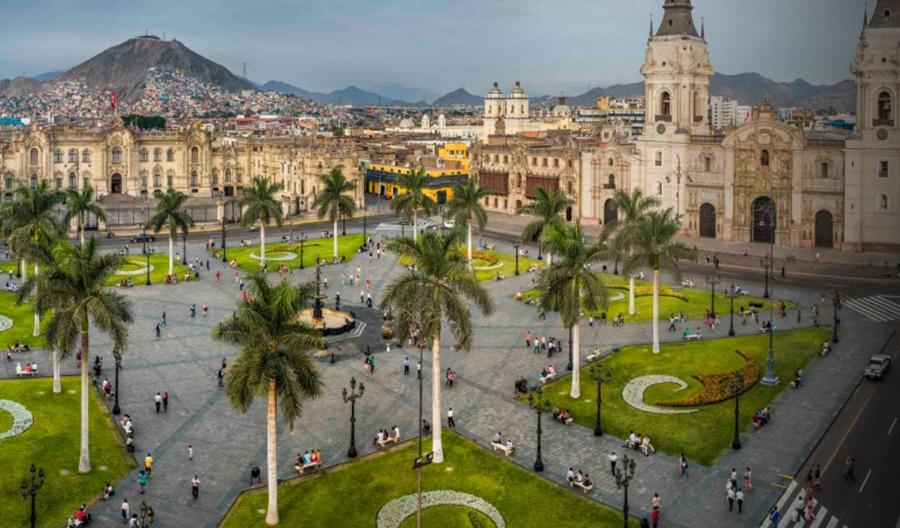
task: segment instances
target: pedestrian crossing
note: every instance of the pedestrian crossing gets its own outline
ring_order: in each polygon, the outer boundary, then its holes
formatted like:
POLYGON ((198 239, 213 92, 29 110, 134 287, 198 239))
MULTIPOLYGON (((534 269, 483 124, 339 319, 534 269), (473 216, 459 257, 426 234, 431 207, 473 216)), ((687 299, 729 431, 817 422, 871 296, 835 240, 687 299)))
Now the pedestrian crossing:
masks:
POLYGON ((845 305, 869 319, 878 322, 887 322, 896 320, 900 320, 900 296, 894 295, 877 295, 871 296, 844 300, 845 305))
POLYGON ((776 527, 771 521, 768 515, 759 528, 847 528, 847 525, 842 524, 837 517, 830 513, 824 505, 819 504, 815 497, 813 497, 813 510, 814 516, 811 521, 807 521, 804 515, 800 515, 796 510, 801 507, 805 509, 807 500, 805 489, 794 480, 779 499, 776 506, 780 514, 780 520, 776 527))

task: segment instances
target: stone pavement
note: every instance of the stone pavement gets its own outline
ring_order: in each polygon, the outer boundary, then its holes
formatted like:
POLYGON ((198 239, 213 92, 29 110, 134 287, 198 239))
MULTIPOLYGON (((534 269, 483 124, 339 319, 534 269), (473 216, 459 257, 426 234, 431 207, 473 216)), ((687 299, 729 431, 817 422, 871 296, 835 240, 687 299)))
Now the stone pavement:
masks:
MULTIPOLYGON (((232 313, 239 290, 227 273, 219 284, 207 273, 199 282, 175 286, 136 287, 124 292, 134 300, 136 317, 122 371, 120 405, 133 417, 136 429, 136 456, 151 450, 156 462, 145 496, 138 496, 135 471, 118 484, 118 500, 93 506, 99 526, 115 526, 122 496, 128 497, 133 509, 144 499, 157 511, 157 527, 215 526, 239 492, 248 485, 251 467, 265 467, 265 400, 260 398, 246 414, 235 413, 214 377, 223 356, 231 363, 237 350, 210 340, 213 324, 232 313), (171 399, 168 413, 156 415, 152 399, 156 391, 168 391, 171 399), (210 303, 210 316, 188 317, 189 304, 210 303), (191 501, 189 480, 196 473, 202 480, 200 500, 191 501), (158 340, 152 329, 165 309, 169 323, 158 340), (194 445, 194 461, 187 460, 187 444, 194 445)), ((755 525, 781 491, 767 483, 775 481, 777 472, 794 473, 855 384, 865 357, 886 338, 887 328, 844 310, 843 339, 831 356, 815 360, 807 370, 803 389, 785 391, 774 405, 774 423, 759 432, 744 432, 741 452, 725 451, 712 469, 693 464, 688 480, 678 481, 672 456, 640 457, 629 497, 633 513, 647 513, 653 492, 662 495, 664 526, 755 525), (731 467, 752 466, 757 489, 748 496, 742 520, 725 510, 724 484, 731 467)), ((444 405, 455 408, 459 431, 486 445, 498 429, 518 446, 513 461, 529 468, 534 460, 535 413, 513 399, 513 381, 524 376, 532 380, 548 360, 525 349, 520 336, 527 326, 534 333, 566 337, 558 317, 549 313, 546 321, 537 321, 535 309, 512 300, 514 291, 526 288, 532 276, 526 275, 486 284, 497 304, 497 313, 489 319, 476 318, 474 346, 470 352, 451 352, 449 336, 445 336, 442 364, 459 372, 459 385, 444 392, 444 405)), ((292 460, 297 451, 322 448, 326 467, 345 460, 349 431, 349 410, 339 397, 352 375, 369 386, 357 406, 357 441, 361 455, 373 451, 372 438, 378 429, 398 425, 404 438, 412 436, 417 425, 417 383, 414 375, 402 376, 402 358, 413 351, 405 348, 377 354, 375 374, 364 373, 361 359, 319 363, 325 385, 323 397, 308 404, 292 432, 279 423, 278 467, 281 478, 292 477, 292 460)), ((620 508, 623 494, 615 488, 605 457, 614 448, 621 456, 620 441, 609 437, 595 438, 591 430, 577 425, 565 427, 545 419, 543 442, 544 476, 561 483, 569 465, 592 473, 597 486, 589 497, 620 508)), ((596 343, 606 350, 618 345, 649 342, 650 323, 584 328, 582 356, 589 354, 596 343)), ((327 268, 331 299, 339 284, 339 272, 361 266, 364 277, 373 277, 375 295, 398 269, 391 257, 368 264, 365 256, 357 256, 353 263, 327 268)), ((105 375, 112 375, 108 341, 95 334, 92 353, 107 357, 105 375)), ((430 421, 430 354, 426 352, 422 369, 426 381, 424 414, 430 421)), ((785 289, 785 296, 810 305, 819 293, 785 289)), ((341 287, 344 304, 358 304, 358 292, 341 287)), ((50 364, 45 352, 34 352, 46 374, 50 364)), ((310 269, 294 273, 292 280, 308 280, 314 272, 310 269)), ((558 354, 553 361, 560 373, 565 370, 566 356, 558 354)), ((662 339, 678 339, 679 335, 662 331, 662 339)), ((10 366, 3 366, 0 375, 11 376, 10 366)), ((738 333, 756 331, 738 324, 738 333)), ((779 328, 793 327, 790 316, 779 328)), ((65 370, 74 371, 73 361, 68 360, 65 370)), ((718 334, 724 336, 728 328, 720 327, 718 334)), ((191 246, 189 255, 203 248, 191 246)), ((379 341, 371 348, 383 350, 379 341)))

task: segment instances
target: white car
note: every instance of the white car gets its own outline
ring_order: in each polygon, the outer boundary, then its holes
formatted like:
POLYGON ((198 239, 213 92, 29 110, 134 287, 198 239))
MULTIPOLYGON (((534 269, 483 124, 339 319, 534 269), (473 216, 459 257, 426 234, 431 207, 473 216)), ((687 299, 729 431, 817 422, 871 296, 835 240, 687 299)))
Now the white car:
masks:
POLYGON ((446 229, 451 229, 455 228, 455 221, 451 219, 447 219, 449 220, 445 220, 443 224, 446 229))

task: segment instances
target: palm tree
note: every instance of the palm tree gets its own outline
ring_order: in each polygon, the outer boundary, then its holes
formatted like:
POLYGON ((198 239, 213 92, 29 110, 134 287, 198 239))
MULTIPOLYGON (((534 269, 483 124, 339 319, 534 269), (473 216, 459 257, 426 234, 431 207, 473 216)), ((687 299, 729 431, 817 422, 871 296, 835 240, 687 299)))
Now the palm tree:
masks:
POLYGON ((156 210, 149 220, 148 225, 155 233, 159 233, 167 223, 169 227, 169 255, 168 276, 174 276, 174 241, 180 229, 186 238, 189 228, 194 226, 194 221, 190 214, 182 208, 188 197, 185 193, 170 188, 164 193, 157 189, 154 193, 154 197, 157 201, 156 210))
POLYGON ((213 330, 213 339, 240 345, 240 352, 227 378, 226 391, 233 406, 243 413, 249 410, 256 396, 265 396, 267 400, 267 452, 268 506, 266 521, 269 525, 278 524, 276 443, 277 435, 277 409, 279 401, 284 418, 291 430, 295 420, 302 415, 304 401, 322 394, 322 384, 318 370, 307 353, 311 349, 320 348, 325 345, 317 330, 299 321, 297 313, 307 305, 315 289, 311 284, 296 286, 284 280, 273 287, 262 273, 254 273, 249 276, 251 296, 238 304, 237 315, 219 323, 213 330))
POLYGON ((18 294, 19 301, 24 300, 32 292, 36 295, 35 305, 44 309, 52 309, 52 315, 48 324, 46 339, 48 348, 55 349, 63 357, 68 356, 79 346, 81 353, 81 446, 78 472, 85 473, 91 471, 89 448, 89 397, 90 379, 88 372, 90 353, 89 331, 92 324, 111 339, 114 352, 121 353, 126 347, 128 336, 127 324, 133 321, 130 301, 106 286, 107 280, 123 262, 123 257, 115 254, 100 254, 100 248, 95 238, 91 237, 83 247, 76 247, 66 242, 58 242, 52 250, 53 262, 42 274, 27 280, 18 294))
POLYGON ((661 269, 669 272, 674 282, 680 281, 681 273, 678 263, 680 259, 695 260, 696 252, 688 248, 683 243, 672 240, 679 229, 679 223, 675 218, 672 208, 663 211, 652 211, 645 214, 639 223, 632 250, 624 265, 625 272, 631 274, 641 267, 648 267, 653 271, 652 306, 652 353, 659 353, 659 330, 658 326, 659 312, 659 273, 661 269))
POLYGON ((238 202, 243 211, 241 220, 241 224, 246 227, 259 222, 260 226, 260 268, 264 271, 266 267, 265 258, 265 229, 273 220, 279 228, 283 223, 281 202, 277 201, 274 196, 283 189, 282 184, 270 182, 265 178, 257 176, 251 180, 250 186, 242 189, 242 195, 238 202))
MULTIPOLYGON (((567 198, 564 192, 560 189, 550 192, 541 187, 536 187, 534 191, 535 195, 533 202, 522 206, 517 210, 517 214, 527 214, 536 218, 524 228, 521 239, 524 243, 538 241, 538 259, 542 259, 542 235, 553 227, 564 223, 560 215, 573 203, 571 199, 567 198)), ((548 265, 552 264, 552 251, 548 256, 548 265)))
POLYGON ((433 214, 436 205, 433 199, 424 192, 430 178, 422 167, 412 172, 400 175, 397 181, 398 186, 403 188, 404 192, 391 201, 390 206, 396 213, 406 218, 411 218, 413 223, 413 241, 417 240, 417 213, 420 209, 427 215, 433 214))
POLYGON ((327 216, 333 223, 333 253, 334 259, 339 259, 338 240, 338 222, 339 218, 352 215, 356 208, 355 204, 352 198, 345 193, 354 191, 354 184, 346 179, 340 168, 333 168, 329 174, 321 176, 322 189, 314 201, 313 206, 320 218, 327 216))
POLYGON ((442 235, 433 232, 423 234, 422 239, 396 238, 389 241, 386 247, 400 256, 408 258, 415 263, 414 269, 407 269, 385 288, 381 307, 390 309, 397 317, 396 326, 400 339, 407 338, 411 322, 418 326, 420 343, 430 343, 432 350, 432 379, 433 387, 432 410, 434 463, 441 463, 443 459, 441 436, 441 389, 442 381, 440 340, 443 320, 447 321, 458 347, 468 350, 471 346, 472 332, 471 314, 465 300, 471 301, 483 316, 490 316, 494 309, 494 304, 488 292, 477 280, 474 274, 456 250, 457 236, 453 233, 442 235))
POLYGON ((479 230, 483 230, 487 220, 486 212, 482 205, 482 201, 488 194, 488 190, 477 185, 471 178, 464 186, 459 184, 455 185, 453 189, 453 197, 448 205, 448 214, 460 226, 465 225, 467 229, 467 256, 470 268, 472 265, 472 225, 473 221, 477 222, 479 230))
MULTIPOLYGON (((621 190, 616 191, 613 200, 621 214, 621 220, 616 221, 614 227, 616 232, 612 244, 618 254, 626 258, 632 251, 636 243, 640 223, 647 213, 660 205, 660 201, 657 197, 643 194, 640 189, 634 189, 631 193, 621 190)), ((634 315, 636 311, 635 302, 635 281, 632 274, 629 278, 629 315, 634 315)))
MULTIPOLYGON (((48 236, 37 240, 29 239, 23 248, 25 256, 36 265, 40 264, 42 271, 47 269, 55 262, 52 252, 53 246, 59 238, 51 240, 48 236)), ((52 300, 47 293, 49 286, 48 281, 49 273, 41 272, 32 276, 34 283, 32 295, 35 314, 38 319, 53 308, 46 303, 52 300)), ((53 387, 53 393, 61 393, 60 362, 60 350, 52 346, 47 347, 51 351, 52 365, 53 387)), ((26 302, 26 296, 17 296, 17 305, 26 302)))
MULTIPOLYGON (((46 181, 42 181, 33 187, 21 186, 14 191, 14 199, 0 205, 0 218, 5 232, 9 233, 9 244, 11 253, 20 259, 23 279, 27 278, 27 256, 40 254, 40 244, 51 244, 60 234, 60 227, 54 216, 53 207, 62 201, 62 194, 50 188, 46 181)), ((40 312, 35 308, 33 336, 40 336, 40 312)), ((35 261, 34 266, 35 276, 39 273, 39 262, 35 261)))
POLYGON ((562 224, 553 227, 543 236, 549 252, 552 251, 559 256, 559 261, 541 271, 538 280, 538 287, 541 294, 540 303, 543 308, 559 310, 563 323, 572 333, 572 383, 569 396, 576 399, 580 397, 580 328, 579 323, 582 310, 594 311, 601 307, 605 309, 608 305, 608 294, 600 276, 592 271, 590 266, 607 258, 607 247, 602 239, 593 245, 587 245, 580 223, 574 225, 562 224))
POLYGON ((64 194, 67 210, 65 218, 66 226, 70 223, 73 218, 77 219, 77 224, 80 244, 84 246, 85 240, 84 230, 86 221, 86 215, 91 214, 95 215, 99 221, 105 222, 107 219, 104 208, 94 201, 94 189, 90 186, 85 186, 80 193, 75 189, 67 189, 64 194))

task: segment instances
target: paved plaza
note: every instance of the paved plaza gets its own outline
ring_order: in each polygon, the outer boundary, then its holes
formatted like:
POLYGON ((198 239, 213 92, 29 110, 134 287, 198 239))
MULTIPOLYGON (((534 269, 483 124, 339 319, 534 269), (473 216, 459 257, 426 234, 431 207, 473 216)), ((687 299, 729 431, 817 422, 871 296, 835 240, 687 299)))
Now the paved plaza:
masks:
MULTIPOLYGON (((155 508, 158 527, 216 526, 239 493, 249 485, 252 467, 265 468, 265 400, 258 399, 248 414, 234 411, 215 377, 223 359, 233 362, 237 349, 211 341, 211 327, 232 313, 240 293, 232 272, 219 261, 211 261, 212 273, 205 273, 199 281, 170 286, 137 287, 123 291, 134 303, 135 320, 120 376, 122 412, 131 415, 136 429, 136 457, 151 451, 156 463, 145 494, 139 495, 136 471, 117 484, 117 500, 95 504, 91 509, 100 526, 117 526, 122 496, 128 498, 134 508, 142 499, 155 508), (169 392, 169 411, 156 414, 152 398, 157 391, 169 392), (196 473, 202 481, 200 500, 192 501, 190 480, 196 473), (188 306, 209 304, 209 315, 190 317, 188 306), (158 339, 153 330, 164 311, 168 319, 158 339), (215 281, 214 271, 222 269, 222 281, 215 281), (194 459, 188 460, 188 445, 193 445, 194 459)), ((811 361, 801 390, 786 389, 773 404, 774 423, 759 431, 744 431, 742 451, 724 450, 712 468, 691 464, 689 478, 679 481, 674 458, 663 453, 639 458, 629 498, 633 513, 648 516, 653 493, 662 497, 662 526, 757 526, 781 492, 778 474, 792 474, 799 468, 855 386, 866 357, 881 347, 892 329, 849 310, 842 311, 842 339, 831 355, 811 361), (753 467, 756 488, 747 495, 744 514, 728 513, 724 486, 732 468, 753 467)), ((444 336, 442 366, 458 372, 459 385, 444 391, 443 405, 454 409, 459 432, 485 445, 499 429, 517 445, 514 462, 530 469, 535 457, 533 411, 513 398, 513 381, 522 377, 534 379, 548 359, 523 347, 522 332, 559 337, 567 347, 567 334, 556 313, 540 321, 534 308, 513 300, 514 292, 529 289, 533 273, 485 284, 497 304, 493 317, 477 319, 472 351, 451 352, 452 339, 444 336)), ((325 390, 321 398, 305 405, 305 412, 292 431, 279 422, 278 464, 280 478, 293 477, 292 461, 298 450, 321 449, 326 467, 346 460, 349 431, 349 408, 341 401, 341 390, 353 375, 367 385, 364 397, 357 404, 357 443, 361 455, 373 451, 371 439, 377 430, 397 425, 406 439, 412 437, 417 424, 417 383, 415 375, 402 375, 402 359, 408 355, 414 367, 418 352, 404 347, 386 352, 375 328, 367 328, 361 340, 341 342, 334 365, 327 356, 319 359, 325 390), (368 346, 377 352, 375 374, 364 372, 361 352, 368 346)), ((565 427, 546 419, 543 440, 544 477, 564 484, 566 468, 573 466, 595 475, 596 488, 589 497, 620 509, 622 496, 609 472, 606 456, 613 449, 621 455, 620 440, 606 436, 597 439, 590 429, 577 425, 565 427)), ((349 263, 324 267, 329 280, 328 305, 339 290, 347 309, 359 308, 359 288, 341 286, 340 273, 361 268, 363 280, 371 279, 375 302, 388 280, 401 269, 392 255, 369 263, 366 255, 358 255, 349 263)), ((582 328, 582 358, 600 344, 605 353, 617 346, 650 342, 650 324, 596 326, 582 328)), ((810 306, 824 292, 781 285, 777 295, 810 306)), ((104 376, 114 377, 108 341, 97 333, 91 351, 104 357, 104 376)), ((424 356, 425 416, 430 420, 430 350, 424 356)), ((315 270, 308 269, 286 276, 294 282, 311 280, 315 270)), ((188 246, 189 257, 206 256, 202 244, 188 246)), ((559 372, 565 372, 566 358, 562 353, 551 360, 559 372)), ((759 332, 754 325, 735 325, 739 335, 759 332)), ((51 365, 46 352, 31 353, 41 365, 51 365)), ((796 327, 793 317, 779 322, 779 331, 796 327)), ((64 373, 76 374, 74 359, 64 363, 64 373)), ((0 376, 14 376, 11 364, 3 364, 0 376)), ((663 340, 680 339, 680 333, 660 332, 663 340)), ((727 325, 723 325, 709 337, 726 337, 727 325)), ((831 306, 823 311, 823 321, 831 321, 831 306)), ((583 398, 595 397, 591 390, 583 398)))

